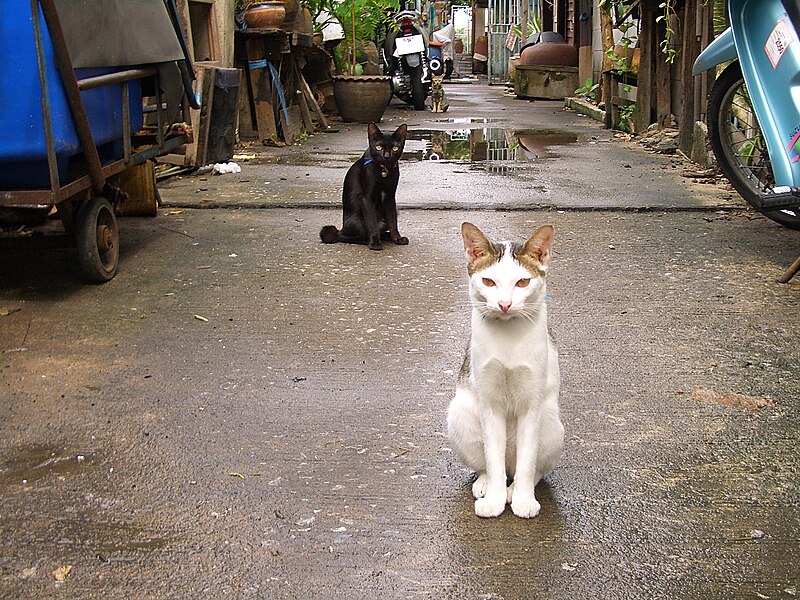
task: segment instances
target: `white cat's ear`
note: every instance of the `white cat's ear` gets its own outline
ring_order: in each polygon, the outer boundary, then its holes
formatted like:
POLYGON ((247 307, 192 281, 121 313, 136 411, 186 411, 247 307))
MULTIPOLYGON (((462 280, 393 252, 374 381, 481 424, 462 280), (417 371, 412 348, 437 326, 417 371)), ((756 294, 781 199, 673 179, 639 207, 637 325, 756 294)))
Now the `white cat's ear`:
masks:
POLYGON ((545 225, 536 230, 532 236, 527 240, 524 246, 524 252, 538 261, 542 267, 547 267, 552 250, 554 233, 554 228, 549 225, 545 225))
POLYGON ((478 227, 468 222, 464 222, 461 227, 462 238, 468 262, 472 264, 481 259, 492 254, 492 247, 490 242, 478 227))

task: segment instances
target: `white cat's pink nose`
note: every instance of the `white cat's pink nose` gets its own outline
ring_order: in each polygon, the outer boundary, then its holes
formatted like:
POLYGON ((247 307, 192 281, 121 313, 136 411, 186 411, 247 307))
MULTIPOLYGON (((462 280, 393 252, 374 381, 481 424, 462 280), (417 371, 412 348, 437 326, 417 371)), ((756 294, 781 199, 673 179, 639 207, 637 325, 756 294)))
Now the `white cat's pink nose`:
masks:
POLYGON ((512 303, 510 302, 499 302, 498 305, 502 312, 505 313, 510 309, 512 303))

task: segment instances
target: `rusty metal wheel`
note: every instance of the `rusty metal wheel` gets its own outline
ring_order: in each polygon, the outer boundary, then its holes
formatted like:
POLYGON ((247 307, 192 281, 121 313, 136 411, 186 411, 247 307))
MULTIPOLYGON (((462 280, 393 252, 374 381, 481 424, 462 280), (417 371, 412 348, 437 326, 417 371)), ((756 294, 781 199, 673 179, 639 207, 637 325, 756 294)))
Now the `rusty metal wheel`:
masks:
POLYGON ((75 231, 79 264, 82 272, 86 279, 94 283, 103 283, 112 279, 116 275, 119 255, 119 239, 117 223, 114 209, 106 199, 101 197, 94 197, 84 203, 78 212, 75 231))

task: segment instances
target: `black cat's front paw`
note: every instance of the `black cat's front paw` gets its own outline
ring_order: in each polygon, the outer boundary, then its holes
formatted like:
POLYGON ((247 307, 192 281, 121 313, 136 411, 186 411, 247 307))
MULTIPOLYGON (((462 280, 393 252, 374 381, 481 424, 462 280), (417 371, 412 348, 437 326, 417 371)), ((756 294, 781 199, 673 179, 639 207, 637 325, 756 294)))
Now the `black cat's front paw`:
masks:
POLYGON ((383 244, 379 241, 371 241, 368 246, 370 250, 381 251, 383 248, 383 244))
POLYGON ((407 245, 409 244, 409 240, 407 237, 403 236, 399 236, 395 241, 394 239, 394 243, 398 245, 407 245))

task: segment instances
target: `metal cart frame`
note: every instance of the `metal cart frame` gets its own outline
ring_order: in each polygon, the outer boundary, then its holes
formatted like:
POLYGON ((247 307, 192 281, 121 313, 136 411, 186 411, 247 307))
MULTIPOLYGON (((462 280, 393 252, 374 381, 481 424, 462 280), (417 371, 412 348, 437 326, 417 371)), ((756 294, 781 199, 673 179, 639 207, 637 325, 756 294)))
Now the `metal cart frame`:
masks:
MULTIPOLYGON (((50 185, 49 189, 0 191, 0 206, 29 205, 55 205, 67 232, 74 235, 78 251, 78 261, 82 272, 89 281, 99 283, 108 281, 116 275, 119 255, 119 236, 114 206, 126 198, 124 193, 108 183, 108 179, 130 167, 144 162, 191 141, 191 134, 186 130, 167 136, 166 109, 160 90, 157 68, 138 68, 77 80, 53 0, 31 0, 39 79, 42 90, 42 110, 50 185), (40 5, 54 49, 54 55, 76 131, 88 168, 88 174, 62 185, 59 177, 53 131, 47 74, 43 48, 43 32, 37 13, 40 5), (86 110, 79 92, 103 86, 122 84, 123 158, 103 165, 93 139, 86 110), (154 132, 136 137, 138 151, 132 151, 134 137, 131 133, 130 81, 155 77, 157 125, 154 132)), ((187 110, 185 95, 182 107, 187 110)))

